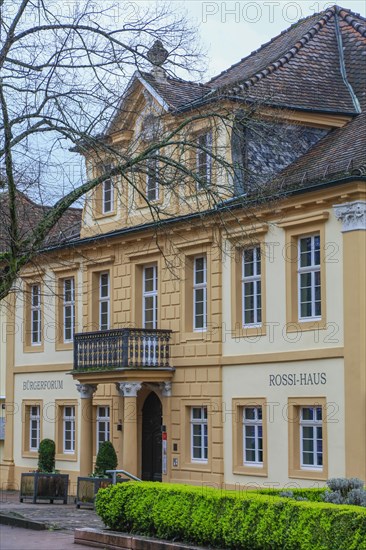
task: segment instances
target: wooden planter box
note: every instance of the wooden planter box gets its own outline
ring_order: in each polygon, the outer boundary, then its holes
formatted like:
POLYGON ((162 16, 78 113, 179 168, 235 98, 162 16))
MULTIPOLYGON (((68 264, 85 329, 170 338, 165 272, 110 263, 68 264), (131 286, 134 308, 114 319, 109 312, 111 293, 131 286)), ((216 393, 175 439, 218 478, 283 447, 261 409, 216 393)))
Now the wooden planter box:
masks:
POLYGON ((94 508, 95 497, 100 488, 104 488, 112 483, 112 479, 108 478, 86 477, 78 477, 77 482, 77 490, 76 505, 78 509, 82 506, 94 508))
POLYGON ((51 504, 56 500, 60 500, 67 505, 68 491, 69 475, 65 474, 53 474, 36 472, 34 473, 21 473, 20 503, 29 498, 34 504, 39 500, 49 500, 51 504))

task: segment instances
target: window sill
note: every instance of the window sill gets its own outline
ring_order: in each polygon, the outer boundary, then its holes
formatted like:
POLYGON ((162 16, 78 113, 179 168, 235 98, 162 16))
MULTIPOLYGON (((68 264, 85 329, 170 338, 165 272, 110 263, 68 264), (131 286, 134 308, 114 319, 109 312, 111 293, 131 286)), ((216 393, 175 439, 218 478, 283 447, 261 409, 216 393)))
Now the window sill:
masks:
POLYGON ((27 458, 38 459, 38 451, 33 451, 27 450, 22 452, 22 456, 23 458, 27 458))
POLYGON ((55 454, 55 458, 56 460, 71 461, 75 462, 77 461, 77 457, 76 453, 57 453, 55 454))
POLYGON ((73 350, 74 346, 73 342, 64 343, 62 342, 57 342, 55 345, 55 349, 56 351, 73 350))
POLYGON ((233 474, 242 475, 253 476, 268 477, 268 473, 266 465, 262 467, 258 466, 244 466, 246 465, 240 466, 238 465, 233 468, 233 474))
POLYGON ((265 336, 266 334, 266 325, 264 322, 262 325, 243 327, 242 327, 238 325, 232 330, 232 338, 247 338, 252 337, 265 336))
POLYGON ((116 215, 117 214, 116 210, 113 210, 113 211, 106 213, 94 213, 93 218, 95 219, 93 220, 107 219, 112 217, 116 215))
POLYGON ((294 321, 288 322, 286 326, 286 333, 295 333, 304 331, 308 331, 323 330, 327 328, 327 324, 325 319, 310 319, 312 320, 294 321))
POLYGON ((192 341, 199 342, 205 342, 211 341, 211 337, 209 329, 204 331, 203 331, 184 332, 181 337, 181 343, 184 343, 192 341))
POLYGON ((322 480, 326 481, 328 477, 326 472, 323 470, 306 470, 300 469, 298 470, 290 470, 289 474, 289 478, 301 479, 322 480))
POLYGON ((191 463, 186 463, 181 466, 181 470, 189 471, 202 472, 211 472, 211 468, 209 464, 210 463, 205 462, 199 463, 189 462, 191 463))
POLYGON ((28 345, 28 344, 23 346, 23 352, 26 353, 40 353, 44 352, 44 345, 43 343, 40 345, 28 345))

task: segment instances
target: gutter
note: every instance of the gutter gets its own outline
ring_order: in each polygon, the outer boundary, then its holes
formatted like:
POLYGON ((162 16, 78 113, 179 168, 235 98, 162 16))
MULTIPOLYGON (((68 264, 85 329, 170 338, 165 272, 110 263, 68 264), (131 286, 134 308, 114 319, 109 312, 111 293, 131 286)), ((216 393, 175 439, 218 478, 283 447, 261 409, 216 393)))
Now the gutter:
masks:
MULTIPOLYGON (((94 243, 103 240, 141 232, 171 225, 206 217, 206 216, 221 212, 230 211, 257 203, 257 199, 252 199, 244 203, 233 204, 236 197, 221 203, 212 209, 167 219, 157 222, 151 222, 131 227, 128 227, 111 232, 92 236, 62 244, 47 247, 39 250, 40 253, 44 253, 62 249, 73 248, 94 243)), ((353 175, 324 182, 320 182, 303 188, 292 189, 276 198, 279 199, 294 195, 300 195, 310 191, 316 190, 351 182, 357 180, 366 182, 366 176, 361 176, 353 175)))
POLYGON ((354 106, 357 113, 359 114, 362 112, 360 104, 358 99, 347 77, 347 75, 344 57, 342 35, 339 26, 339 21, 338 14, 336 13, 334 14, 335 20, 335 29, 338 49, 339 55, 340 71, 342 76, 343 81, 348 90, 352 100, 354 106))

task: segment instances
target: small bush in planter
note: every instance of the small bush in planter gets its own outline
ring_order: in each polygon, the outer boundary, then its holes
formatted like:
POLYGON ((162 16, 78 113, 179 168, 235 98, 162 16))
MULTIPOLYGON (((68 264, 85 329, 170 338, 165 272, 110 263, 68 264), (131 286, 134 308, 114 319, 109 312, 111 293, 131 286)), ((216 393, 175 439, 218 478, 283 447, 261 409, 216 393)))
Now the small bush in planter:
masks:
POLYGON ((114 470, 117 468, 118 462, 117 456, 113 444, 109 441, 105 441, 100 445, 96 460, 94 475, 98 477, 110 477, 106 474, 106 470, 114 470))
POLYGON ((39 449, 38 466, 38 471, 45 473, 53 473, 55 470, 55 442, 50 439, 43 439, 40 443, 39 449))

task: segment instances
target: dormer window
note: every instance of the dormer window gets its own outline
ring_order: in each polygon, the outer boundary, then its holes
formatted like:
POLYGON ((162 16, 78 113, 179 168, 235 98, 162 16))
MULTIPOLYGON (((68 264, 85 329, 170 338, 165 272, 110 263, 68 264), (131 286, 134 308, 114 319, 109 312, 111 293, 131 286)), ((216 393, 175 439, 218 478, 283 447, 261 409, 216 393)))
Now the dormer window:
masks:
MULTIPOLYGON (((114 189, 112 179, 108 178, 103 182, 102 195, 102 210, 103 214, 108 214, 114 211, 114 189)), ((105 165, 104 168, 104 172, 108 172, 112 169, 110 165, 105 165)))
POLYGON ((155 155, 147 161, 147 166, 146 189, 146 196, 149 202, 155 201, 159 200, 159 192, 158 161, 155 155))
POLYGON ((211 132, 206 132, 198 135, 197 139, 196 160, 196 165, 197 173, 199 180, 196 185, 198 191, 199 190, 203 189, 210 183, 211 177, 211 169, 212 159, 211 155, 212 145, 212 136, 211 132))

